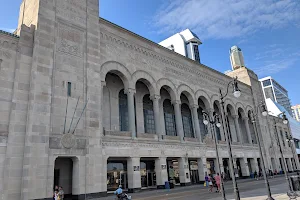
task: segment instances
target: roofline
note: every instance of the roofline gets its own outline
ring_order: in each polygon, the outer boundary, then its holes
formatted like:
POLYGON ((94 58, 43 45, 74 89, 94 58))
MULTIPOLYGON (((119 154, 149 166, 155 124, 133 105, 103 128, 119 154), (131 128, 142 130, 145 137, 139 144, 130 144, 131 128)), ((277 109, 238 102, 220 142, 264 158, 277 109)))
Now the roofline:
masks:
MULTIPOLYGON (((176 55, 180 57, 186 61, 193 63, 191 64, 196 64, 208 69, 222 76, 227 78, 231 79, 233 78, 221 72, 207 66, 201 63, 198 63, 198 62, 184 56, 163 46, 146 38, 135 33, 112 22, 105 19, 101 17, 99 17, 99 20, 101 20, 111 25, 115 26, 115 27, 123 30, 137 37, 142 40, 146 40, 145 41, 150 43, 156 46, 156 47, 168 52, 168 53, 176 55)), ((241 84, 244 85, 248 87, 252 87, 248 85, 238 80, 240 85, 241 84)))
POLYGON ((15 34, 2 30, 0 30, 0 33, 6 35, 16 38, 19 38, 19 36, 15 34))

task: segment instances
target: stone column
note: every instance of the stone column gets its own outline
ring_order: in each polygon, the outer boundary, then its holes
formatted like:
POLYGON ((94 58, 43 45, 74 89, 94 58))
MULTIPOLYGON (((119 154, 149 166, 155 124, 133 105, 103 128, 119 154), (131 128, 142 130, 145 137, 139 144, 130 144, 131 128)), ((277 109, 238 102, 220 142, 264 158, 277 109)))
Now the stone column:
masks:
POLYGON ((205 176, 207 172, 206 158, 204 157, 200 158, 197 159, 198 168, 199 180, 202 182, 206 181, 205 180, 205 176))
POLYGON ((200 130, 198 115, 198 107, 200 106, 193 104, 195 105, 191 105, 192 112, 193 116, 193 120, 195 129, 196 136, 199 140, 200 143, 202 143, 202 140, 200 130))
POLYGON ((135 119, 135 111, 134 100, 134 96, 135 90, 130 88, 125 92, 127 93, 128 107, 128 115, 129 127, 129 131, 133 132, 132 133, 132 138, 136 138, 136 134, 135 119))
POLYGON ((132 157, 127 160, 127 167, 128 185, 128 192, 133 193, 140 190, 141 188, 141 181, 140 164, 140 158, 138 157, 132 157))
POLYGON ((257 159, 255 158, 251 158, 250 161, 251 167, 253 171, 254 174, 255 170, 258 174, 259 170, 258 163, 257 164, 257 159))
POLYGON ((217 162, 217 158, 214 159, 214 161, 216 168, 216 173, 219 173, 221 176, 222 171, 224 173, 223 159, 220 157, 219 156, 220 169, 217 162))
POLYGON ((187 159, 188 158, 184 158, 182 157, 178 159, 179 167, 179 175, 181 187, 182 186, 190 185, 190 176, 189 165, 187 159))
POLYGON ((248 164, 247 159, 246 158, 242 158, 241 160, 240 158, 240 162, 242 174, 243 177, 249 177, 250 175, 248 164))
POLYGON ((180 136, 180 140, 183 141, 184 137, 184 133, 182 121, 181 108, 180 109, 181 102, 178 100, 174 101, 172 103, 174 106, 175 113, 176 127, 177 135, 180 136))
MULTIPOLYGON (((213 138, 214 132, 213 134, 214 128, 211 127, 214 125, 208 124, 207 128, 208 126, 208 133, 211 138, 213 138)), ((207 109, 207 111, 209 115, 209 119, 207 120, 213 119, 214 115, 213 117, 214 109, 207 109)))
POLYGON ((151 97, 151 99, 153 102, 154 119, 155 123, 155 131, 158 136, 159 140, 162 140, 162 133, 160 127, 161 127, 160 124, 160 116, 159 101, 160 97, 159 95, 155 95, 151 97))
POLYGON ((168 181, 168 174, 167 169, 166 158, 164 157, 160 157, 162 158, 157 158, 155 161, 155 166, 156 180, 157 188, 160 189, 165 189, 165 182, 168 181))
POLYGON ((236 134, 237 140, 238 142, 243 143, 243 137, 242 137, 240 128, 238 118, 240 117, 237 115, 235 115, 233 116, 236 130, 236 134))
POLYGON ((254 143, 252 141, 252 139, 250 129, 248 121, 250 119, 248 117, 244 117, 243 120, 245 124, 247 134, 249 143, 250 144, 254 143))

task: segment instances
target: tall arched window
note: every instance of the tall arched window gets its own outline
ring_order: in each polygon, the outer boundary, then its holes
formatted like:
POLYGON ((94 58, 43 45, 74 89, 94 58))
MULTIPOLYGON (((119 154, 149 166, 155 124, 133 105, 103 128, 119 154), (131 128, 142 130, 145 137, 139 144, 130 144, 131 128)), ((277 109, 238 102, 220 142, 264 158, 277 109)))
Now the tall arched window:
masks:
POLYGON ((173 136, 177 136, 176 128, 175 115, 174 108, 169 99, 165 99, 163 103, 163 107, 165 123, 165 129, 166 135, 173 136))
POLYGON ((154 118, 153 103, 151 99, 149 94, 148 94, 143 97, 143 105, 144 123, 144 127, 145 133, 155 133, 155 123, 154 118))
POLYGON ((183 103, 181 106, 182 119, 184 134, 185 137, 191 137, 193 138, 194 136, 193 125, 191 113, 189 106, 187 104, 183 103))
POLYGON ((127 131, 129 130, 128 125, 128 107, 127 98, 127 94, 124 93, 124 89, 122 89, 119 93, 119 123, 120 131, 127 131))
POLYGON ((257 144, 257 140, 254 129, 254 126, 251 120, 251 114, 249 110, 248 115, 248 123, 250 130, 250 132, 253 144, 257 144))
POLYGON ((207 127, 204 125, 203 120, 203 112, 202 112, 203 110, 200 106, 198 109, 198 116, 200 129, 201 137, 203 140, 208 133, 207 127))

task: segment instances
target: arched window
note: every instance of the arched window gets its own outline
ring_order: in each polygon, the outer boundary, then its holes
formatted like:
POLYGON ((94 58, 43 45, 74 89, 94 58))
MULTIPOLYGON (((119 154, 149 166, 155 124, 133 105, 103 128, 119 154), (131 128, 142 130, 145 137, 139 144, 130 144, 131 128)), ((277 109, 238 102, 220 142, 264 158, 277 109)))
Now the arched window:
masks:
POLYGON ((177 136, 176 128, 175 115, 174 109, 173 105, 172 105, 170 100, 166 99, 163 103, 163 107, 165 123, 165 129, 166 135, 173 136, 177 136))
POLYGON ((220 141, 221 141, 221 135, 220 128, 215 125, 217 124, 214 125, 215 127, 217 140, 220 141))
POLYGON ((119 123, 120 131, 127 131, 129 130, 128 125, 128 107, 127 98, 127 94, 124 93, 124 89, 122 89, 119 93, 119 123))
POLYGON ((148 94, 143 97, 143 105, 144 123, 144 127, 145 133, 155 133, 155 123, 154 118, 153 103, 150 98, 150 95, 148 94))
POLYGON ((203 109, 200 107, 199 106, 198 111, 199 126, 200 128, 201 137, 203 140, 208 133, 207 127, 204 125, 203 120, 203 111, 202 113, 203 109))
POLYGON ((190 109, 188 105, 184 103, 184 104, 181 105, 182 121, 183 125, 184 135, 186 137, 191 137, 193 138, 194 136, 193 125, 191 113, 190 109))
POLYGON ((250 130, 251 137, 252 141, 253 144, 257 144, 257 140, 254 129, 254 126, 251 120, 251 114, 252 113, 248 112, 248 123, 250 130))

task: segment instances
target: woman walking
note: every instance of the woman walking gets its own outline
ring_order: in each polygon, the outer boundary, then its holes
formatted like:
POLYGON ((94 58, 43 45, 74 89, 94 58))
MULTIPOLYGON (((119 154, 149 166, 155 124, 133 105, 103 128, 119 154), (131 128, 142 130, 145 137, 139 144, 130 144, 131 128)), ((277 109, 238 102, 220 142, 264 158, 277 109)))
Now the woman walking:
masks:
POLYGON ((212 181, 212 176, 210 175, 208 176, 209 186, 209 192, 213 192, 213 181, 212 183, 213 179, 212 181))
POLYGON ((221 182, 221 178, 218 172, 217 175, 214 177, 216 182, 217 187, 217 191, 215 192, 220 192, 221 191, 220 186, 221 182))

